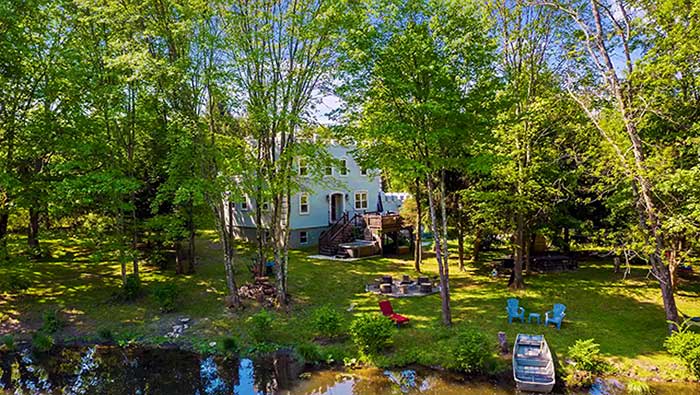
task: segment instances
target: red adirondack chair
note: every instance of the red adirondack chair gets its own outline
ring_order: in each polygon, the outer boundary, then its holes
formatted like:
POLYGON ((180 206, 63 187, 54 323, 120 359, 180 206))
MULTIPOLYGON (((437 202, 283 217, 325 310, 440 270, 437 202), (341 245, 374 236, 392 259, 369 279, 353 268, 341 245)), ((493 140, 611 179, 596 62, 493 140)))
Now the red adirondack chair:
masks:
POLYGON ((409 322, 409 319, 406 317, 395 313, 391 304, 389 300, 384 300, 379 302, 380 308, 384 316, 388 317, 398 325, 400 325, 409 322))

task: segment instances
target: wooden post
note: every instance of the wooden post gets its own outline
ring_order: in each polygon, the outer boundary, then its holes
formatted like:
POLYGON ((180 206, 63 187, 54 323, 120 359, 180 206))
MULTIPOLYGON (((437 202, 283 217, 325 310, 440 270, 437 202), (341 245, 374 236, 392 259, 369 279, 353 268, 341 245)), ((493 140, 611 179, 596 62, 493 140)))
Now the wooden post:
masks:
POLYGON ((498 332, 498 337, 500 348, 501 355, 502 354, 507 354, 509 351, 505 332, 498 332))

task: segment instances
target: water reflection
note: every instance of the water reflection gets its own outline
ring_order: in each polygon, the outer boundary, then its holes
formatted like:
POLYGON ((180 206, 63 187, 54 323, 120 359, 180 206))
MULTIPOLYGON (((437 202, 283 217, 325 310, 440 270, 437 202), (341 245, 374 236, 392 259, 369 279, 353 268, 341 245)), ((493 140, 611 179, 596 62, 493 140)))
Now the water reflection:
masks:
MULTIPOLYGON (((427 372, 398 371, 394 372, 371 369, 358 370, 347 373, 332 371, 314 372, 308 380, 296 380, 302 368, 290 352, 280 352, 262 359, 243 359, 239 360, 205 357, 178 349, 98 347, 69 347, 56 349, 49 355, 37 357, 26 351, 0 354, 0 393, 19 395, 59 394, 82 395, 94 394, 173 395, 263 395, 271 394, 290 395, 372 395, 379 394, 400 395, 407 394, 446 395, 514 395, 513 386, 508 383, 473 383, 460 381, 453 377, 427 372)), ((697 386, 690 384, 654 385, 657 394, 683 395, 700 393, 697 386)))

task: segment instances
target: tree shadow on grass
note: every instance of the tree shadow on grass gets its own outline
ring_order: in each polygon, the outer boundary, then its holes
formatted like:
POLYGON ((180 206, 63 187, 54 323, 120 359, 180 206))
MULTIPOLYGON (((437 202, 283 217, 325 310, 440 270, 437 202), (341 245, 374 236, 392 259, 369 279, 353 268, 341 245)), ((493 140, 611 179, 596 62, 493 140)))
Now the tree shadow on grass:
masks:
MULTIPOLYGON (((637 270, 631 280, 622 283, 612 272, 612 266, 597 264, 589 266, 585 265, 577 272, 543 274, 527 277, 527 290, 512 293, 503 282, 471 271, 464 274, 456 274, 451 280, 453 320, 458 325, 467 325, 481 328, 495 338, 498 331, 505 331, 511 340, 518 333, 544 333, 556 352, 562 353, 578 339, 595 338, 601 345, 602 352, 612 356, 633 357, 663 351, 663 342, 667 334, 660 294, 654 280, 645 280, 643 269, 637 270), (544 312, 551 309, 554 303, 564 303, 567 307, 567 315, 561 329, 532 324, 508 324, 505 310, 506 298, 519 297, 527 313, 538 312, 544 321, 544 312)), ((306 260, 297 256, 298 273, 291 272, 290 279, 297 278, 298 283, 293 292, 304 301, 313 304, 321 300, 340 306, 355 305, 354 313, 378 312, 377 303, 384 297, 364 292, 364 285, 382 274, 398 275, 411 271, 412 262, 382 258, 351 262, 306 260)), ((401 329, 402 337, 429 340, 431 331, 440 320, 441 308, 439 295, 421 297, 390 299, 396 311, 411 318, 411 324, 401 329)))

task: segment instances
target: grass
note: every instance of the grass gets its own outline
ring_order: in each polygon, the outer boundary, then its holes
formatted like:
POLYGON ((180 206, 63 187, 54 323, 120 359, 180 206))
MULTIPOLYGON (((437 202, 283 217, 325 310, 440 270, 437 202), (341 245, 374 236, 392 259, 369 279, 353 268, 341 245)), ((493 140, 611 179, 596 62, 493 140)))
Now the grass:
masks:
MULTIPOLYGON (((446 329, 440 323, 440 295, 392 300, 395 310, 411 318, 411 324, 398 330, 392 351, 374 361, 380 365, 398 365, 417 362, 427 365, 446 365, 450 358, 446 350, 456 331, 462 327, 478 327, 496 342, 497 332, 504 331, 511 342, 519 332, 545 334, 553 350, 561 361, 566 360, 566 350, 578 339, 594 338, 600 344, 602 353, 617 366, 621 373, 639 378, 688 379, 688 374, 679 361, 667 354, 663 347, 666 331, 660 291, 645 267, 635 267, 626 281, 613 272, 612 261, 584 261, 577 272, 533 275, 526 278, 527 289, 514 293, 506 287, 507 278, 491 279, 486 262, 468 265, 466 272, 459 272, 454 264, 451 268, 452 311, 456 329, 446 329), (567 316, 561 330, 519 323, 508 325, 505 314, 505 300, 516 296, 526 311, 544 313, 556 302, 567 304, 567 316)), ((63 313, 66 324, 56 336, 66 338, 97 337, 97 332, 108 330, 120 341, 136 340, 160 344, 178 317, 189 316, 194 324, 179 341, 198 349, 207 348, 210 341, 236 335, 244 349, 254 344, 249 317, 260 309, 253 301, 247 301, 245 310, 233 313, 222 306, 225 289, 221 251, 212 232, 202 232, 197 243, 199 260, 196 275, 176 276, 171 268, 162 270, 142 264, 141 275, 146 292, 157 282, 171 281, 177 284, 182 294, 177 312, 163 314, 149 293, 133 303, 117 302, 114 297, 120 289, 119 263, 113 261, 95 260, 87 242, 61 234, 41 241, 51 257, 36 261, 21 259, 0 267, 0 278, 16 272, 30 285, 26 290, 0 294, 0 335, 9 334, 26 339, 41 326, 43 311, 58 307, 63 313)), ((289 284, 293 301, 289 313, 277 312, 270 337, 278 344, 298 344, 310 342, 316 336, 309 324, 312 311, 323 304, 339 309, 348 323, 356 313, 377 312, 379 296, 363 292, 365 284, 383 274, 416 276, 411 259, 377 258, 353 262, 341 262, 310 259, 313 250, 296 250, 291 253, 289 284)), ((678 309, 689 315, 700 315, 700 286, 696 281, 682 283, 677 293, 678 309)), ((248 246, 240 246, 236 276, 239 285, 251 279, 245 265, 252 255, 248 246)), ((339 342, 327 346, 338 360, 357 355, 349 340, 341 338, 339 342)), ((436 275, 436 260, 431 257, 423 265, 423 274, 436 275)), ((15 253, 20 253, 25 240, 15 236, 11 243, 15 253)))

